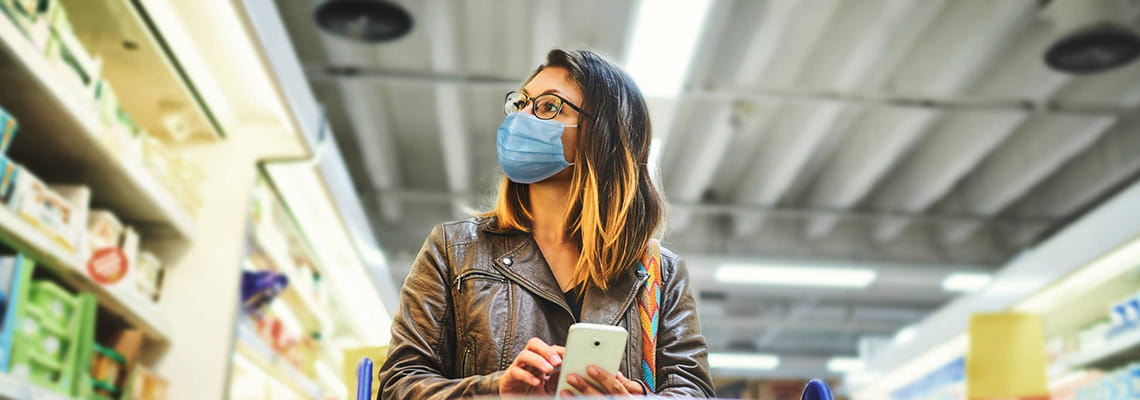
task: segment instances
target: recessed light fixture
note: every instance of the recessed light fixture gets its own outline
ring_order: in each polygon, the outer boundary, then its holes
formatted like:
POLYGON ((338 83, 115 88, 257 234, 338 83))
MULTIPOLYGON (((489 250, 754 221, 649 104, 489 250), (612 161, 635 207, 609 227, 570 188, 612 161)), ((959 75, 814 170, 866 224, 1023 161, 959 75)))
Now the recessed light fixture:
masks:
POLYGON ((953 273, 943 280, 941 285, 943 290, 949 292, 976 292, 986 287, 992 280, 991 274, 973 273, 953 273))
POLYGON ((847 374, 848 373, 854 373, 862 371, 865 366, 864 361, 858 358, 850 357, 833 357, 827 362, 827 367, 830 372, 847 374))
POLYGON ((874 270, 857 268, 808 267, 769 265, 725 264, 718 268, 715 275, 717 281, 723 283, 734 283, 785 286, 820 287, 830 288, 863 289, 868 287, 875 281, 877 274, 874 270))
POLYGON ((780 358, 776 355, 756 353, 711 353, 709 356, 709 363, 712 368, 725 369, 743 369, 766 370, 774 369, 779 366, 780 358))

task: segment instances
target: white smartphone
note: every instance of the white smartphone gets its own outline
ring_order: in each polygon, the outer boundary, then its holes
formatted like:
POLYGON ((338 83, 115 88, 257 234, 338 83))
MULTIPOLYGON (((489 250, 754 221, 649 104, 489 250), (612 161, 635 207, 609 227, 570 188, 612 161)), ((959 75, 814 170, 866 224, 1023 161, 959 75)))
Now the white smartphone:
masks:
POLYGON ((627 344, 628 332, 623 328, 616 326, 582 323, 576 323, 569 328, 567 339, 565 356, 563 360, 555 394, 557 398, 565 389, 577 395, 582 394, 565 381, 569 374, 575 374, 586 379, 593 384, 597 383, 587 374, 587 367, 591 365, 599 367, 612 374, 617 372, 627 344))

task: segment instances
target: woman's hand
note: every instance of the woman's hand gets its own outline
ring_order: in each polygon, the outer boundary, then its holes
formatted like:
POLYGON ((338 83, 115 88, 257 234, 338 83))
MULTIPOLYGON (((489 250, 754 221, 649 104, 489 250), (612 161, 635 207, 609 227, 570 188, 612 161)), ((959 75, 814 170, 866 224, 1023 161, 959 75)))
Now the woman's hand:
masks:
MULTIPOLYGON (((645 394, 642 385, 637 382, 627 379, 619 372, 615 375, 595 366, 589 366, 586 371, 590 376, 598 385, 594 386, 585 379, 573 373, 567 377, 567 383, 579 391, 585 396, 612 395, 621 395, 628 396, 645 394)), ((573 397, 573 393, 567 391, 563 391, 560 396, 564 398, 573 397)))
POLYGON ((500 381, 499 388, 500 395, 510 394, 515 395, 551 395, 556 389, 558 376, 554 372, 562 365, 562 358, 565 354, 565 348, 561 346, 550 346, 538 338, 533 338, 528 341, 526 348, 520 353, 506 370, 500 381))

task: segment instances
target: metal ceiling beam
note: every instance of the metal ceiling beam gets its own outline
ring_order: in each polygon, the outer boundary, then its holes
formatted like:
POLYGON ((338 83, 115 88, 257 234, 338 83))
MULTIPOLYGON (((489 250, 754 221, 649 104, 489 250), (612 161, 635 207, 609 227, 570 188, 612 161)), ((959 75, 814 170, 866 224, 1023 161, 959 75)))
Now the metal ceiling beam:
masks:
MULTIPOLYGON (((919 212, 925 210, 948 193, 952 186, 956 183, 1016 130, 1027 119, 1028 113, 1015 111, 956 113, 949 116, 937 131, 933 132, 930 141, 914 154, 885 188, 874 196, 872 203, 883 207, 919 212)), ((994 72, 983 77, 976 86, 982 95, 999 96, 1014 93, 1026 96, 1026 101, 1041 102, 1046 101, 1071 79, 1071 75, 1057 73, 1041 65, 1037 53, 1046 46, 1052 35, 1047 34, 1048 26, 1034 25, 1020 33, 1021 37, 1012 48, 1013 53, 1003 58, 1011 61, 997 65, 994 72)), ((909 223, 903 220, 883 221, 875 231, 874 238, 881 243, 895 238, 909 223)))
MULTIPOLYGON (((790 108, 802 108, 806 105, 783 105, 777 114, 783 119, 799 117, 799 122, 774 121, 776 131, 770 134, 752 171, 743 178, 743 188, 737 195, 737 200, 753 203, 775 203, 782 199, 810 161, 815 149, 826 142, 837 140, 839 137, 831 137, 834 126, 844 117, 852 115, 859 110, 848 110, 842 102, 824 101, 815 111, 784 112, 790 108)), ((858 43, 858 49, 853 52, 855 59, 827 85, 836 87, 842 90, 854 87, 872 71, 871 66, 883 62, 879 58, 889 46, 885 30, 871 32, 858 43)), ((811 57, 811 53, 803 52, 799 61, 785 62, 777 65, 780 69, 773 71, 770 81, 779 82, 797 82, 811 57)), ((903 2, 890 2, 884 6, 885 12, 876 16, 880 19, 879 27, 899 19, 906 14, 910 5, 903 2)), ((738 235, 755 233, 765 221, 763 215, 738 219, 735 228, 738 235)), ((821 36, 827 31, 825 26, 817 27, 806 47, 817 53, 814 58, 828 57, 828 52, 835 51, 818 45, 821 36)), ((909 43, 899 43, 904 48, 909 47, 909 43)), ((836 29, 842 29, 843 24, 838 24, 836 29)), ((900 36, 903 41, 907 41, 907 36, 900 36)))
MULTIPOLYGON (((940 225, 973 222, 991 225, 1006 225, 1017 226, 1029 224, 1049 224, 1058 220, 1050 217, 1019 217, 942 213, 919 213, 872 210, 842 209, 819 207, 792 207, 772 205, 678 202, 670 201, 669 206, 672 211, 681 210, 692 213, 726 215, 764 214, 782 218, 806 219, 820 217, 835 217, 875 222, 886 220, 903 219, 917 223, 940 225)), ((458 198, 471 202, 487 197, 487 195, 467 192, 458 193, 406 190, 393 190, 363 195, 400 199, 407 202, 428 203, 450 202, 458 198)))
MULTIPOLYGON (((1134 117, 1126 121, 1119 122, 1094 145, 1077 156, 1044 184, 1038 186, 1014 205, 1012 214, 1027 214, 1050 215, 1062 218, 1072 218, 1085 207, 1091 206, 1100 198, 1112 193, 1113 189, 1136 179, 1140 173, 1140 157, 1136 157, 1136 149, 1140 149, 1140 118, 1134 117)), ((1030 225, 1017 231, 1013 240, 1015 244, 1028 244, 1037 238, 1050 227, 1030 225)))
MULTIPOLYGON (((436 108, 435 117, 439 124, 443 161, 449 190, 455 192, 468 192, 471 179, 469 172, 471 164, 468 143, 468 134, 464 125, 465 114, 459 85, 452 83, 440 83, 433 86, 436 108)), ((434 71, 451 71, 457 69, 456 53, 460 50, 455 44, 456 34, 453 27, 457 25, 457 20, 453 14, 453 5, 447 0, 429 0, 426 7, 426 26, 431 43, 431 66, 434 71)), ((467 204, 462 198, 451 200, 452 212, 455 216, 466 215, 467 204)))
MULTIPOLYGON (((368 180, 373 188, 383 191, 392 190, 400 186, 399 164, 395 150, 394 136, 389 124, 388 109, 382 89, 375 85, 362 85, 347 81, 338 81, 337 85, 359 145, 368 180)), ((361 46, 345 41, 332 38, 327 34, 320 33, 320 40, 330 60, 335 63, 354 64, 369 64, 372 53, 363 51, 361 46)), ((389 221, 399 220, 403 211, 402 204, 399 200, 380 199, 381 214, 389 221)))
MULTIPOLYGON (((897 161, 922 137, 937 116, 934 112, 913 113, 897 112, 893 115, 881 115, 882 111, 877 111, 865 117, 873 119, 872 123, 864 125, 848 138, 846 150, 830 163, 810 195, 809 203, 839 208, 850 207, 862 200, 897 161)), ((938 67, 924 73, 920 81, 900 83, 937 96, 946 96, 956 94, 973 82, 998 51, 1004 47, 1028 10, 1027 6, 1009 2, 995 10, 984 3, 970 10, 969 19, 988 17, 982 30, 971 24, 961 24, 952 26, 967 26, 977 32, 969 32, 984 40, 965 44, 972 46, 967 50, 960 39, 968 32, 953 31, 963 35, 935 35, 944 41, 914 49, 921 54, 932 47, 943 53, 963 55, 950 58, 940 57, 938 67)), ((840 87, 853 87, 873 65, 874 57, 861 57, 853 66, 863 70, 842 75, 850 81, 840 82, 840 87)), ((838 220, 830 217, 812 220, 807 227, 807 237, 818 238, 830 232, 838 220)), ((888 23, 878 23, 882 28, 871 37, 878 40, 865 41, 881 51, 883 45, 879 44, 891 31, 888 23)), ((905 11, 892 11, 886 15, 905 15, 905 11)), ((892 3, 905 10, 903 3, 892 3)))
MULTIPOLYGON (((812 156, 815 150, 832 132, 834 124, 845 110, 844 104, 836 102, 820 102, 814 105, 805 103, 783 105, 779 113, 780 117, 755 160, 752 172, 741 185, 736 200, 748 204, 773 204, 779 202, 812 156)), ((736 217, 734 227, 737 235, 747 235, 757 232, 765 219, 764 214, 736 217)))
MULTIPOLYGON (((788 311, 778 323, 765 329, 763 334, 756 341, 757 346, 764 347, 770 345, 784 330, 793 327, 791 326, 805 319, 810 320, 810 318, 803 318, 814 309, 818 302, 818 297, 810 296, 798 302, 788 311)), ((841 331, 849 331, 849 329, 844 329, 841 331)))
MULTIPOLYGON (((1116 119, 1109 117, 1046 116, 1030 118, 1017 133, 979 166, 971 179, 946 202, 949 207, 959 207, 984 215, 994 215, 1029 191, 1032 187, 1046 178, 1072 157, 1095 142, 1116 119)), ((943 239, 950 243, 959 243, 980 227, 977 223, 964 223, 950 226, 943 230, 943 239)))
MULTIPOLYGON (((1026 113, 1014 112, 972 112, 951 116, 932 133, 930 139, 913 154, 900 167, 883 190, 876 193, 870 203, 881 207, 915 213, 921 213, 951 190, 954 185, 1019 126, 1026 117, 1026 113)), ((900 218, 889 218, 881 221, 874 231, 874 239, 880 243, 896 238, 912 220, 900 218)))
POLYGON ((1140 149, 1140 118, 1133 118, 1128 121, 1119 123, 1091 148, 1075 158, 1066 167, 1051 178, 1048 184, 1040 186, 1025 198, 1032 212, 1061 217, 1066 217, 1092 202, 1099 196, 1103 196, 1105 191, 1134 177, 1140 170, 1140 159, 1137 155, 1137 149, 1140 149))
MULTIPOLYGON (((809 203, 830 208, 843 209, 852 207, 874 188, 876 184, 921 137, 938 114, 931 110, 913 110, 893 108, 871 109, 845 143, 844 148, 823 172, 810 194, 809 203)), ((810 238, 818 238, 828 234, 839 220, 837 216, 823 216, 812 219, 808 224, 806 234, 810 238)))
MULTIPOLYGON (((701 135, 674 136, 670 133, 665 136, 671 139, 668 143, 674 145, 674 155, 682 152, 678 149, 684 149, 684 157, 671 157, 671 161, 663 164, 672 168, 664 172, 663 178, 667 179, 667 187, 672 197, 684 201, 695 201, 699 200, 723 161, 721 156, 732 141, 736 129, 731 120, 731 107, 726 103, 713 108, 711 115, 695 115, 701 122, 701 135)), ((704 26, 709 30, 702 39, 708 46, 703 46, 715 52, 718 42, 724 38, 728 24, 723 22, 732 17, 731 11, 737 3, 730 1, 714 3, 709 18, 714 20, 704 26)), ((751 63, 741 63, 734 74, 737 80, 751 81, 762 70, 763 65, 751 63)), ((681 229, 688 224, 690 214, 681 210, 671 215, 670 221, 672 225, 681 229)), ((761 36, 753 34, 749 42, 763 41, 761 36)), ((771 6, 778 8, 788 2, 772 2, 771 6)), ((754 47, 750 47, 746 59, 758 50, 754 47)), ((716 55, 705 54, 710 58, 716 55)), ((709 105, 702 104, 706 109, 709 105)))
POLYGON ((876 321, 852 321, 830 320, 807 318, 772 319, 731 317, 718 317, 702 314, 701 322, 704 327, 717 327, 731 331, 743 330, 780 329, 831 332, 851 332, 865 334, 892 334, 906 324, 876 321))

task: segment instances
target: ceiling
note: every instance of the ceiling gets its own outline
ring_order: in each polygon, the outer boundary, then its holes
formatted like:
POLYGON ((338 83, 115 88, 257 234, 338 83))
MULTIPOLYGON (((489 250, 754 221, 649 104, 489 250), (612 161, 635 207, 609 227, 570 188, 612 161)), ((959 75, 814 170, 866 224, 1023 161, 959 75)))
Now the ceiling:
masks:
MULTIPOLYGON (((652 99, 655 136, 659 139, 661 180, 672 208, 666 245, 686 258, 698 289, 704 330, 713 351, 737 350, 776 353, 786 360, 777 373, 825 377, 827 357, 858 354, 861 337, 888 337, 954 298, 938 286, 950 272, 995 270, 1136 178, 1140 169, 1140 63, 1097 75, 1074 76, 1052 72, 1041 62, 1043 51, 1056 36, 1036 0, 735 0, 713 0, 709 21, 701 37, 684 92, 676 99, 652 99), (716 266, 728 261, 813 265, 869 266, 878 269, 879 278, 868 290, 777 289, 719 283, 713 278, 716 266)), ((322 102, 397 281, 402 281, 431 226, 485 207, 500 173, 495 158, 494 133, 502 118, 500 101, 556 46, 587 46, 622 61, 635 11, 635 1, 473 0, 400 1, 416 19, 411 35, 382 46, 357 44, 319 33, 310 14, 317 1, 277 1, 315 93, 322 102)))

